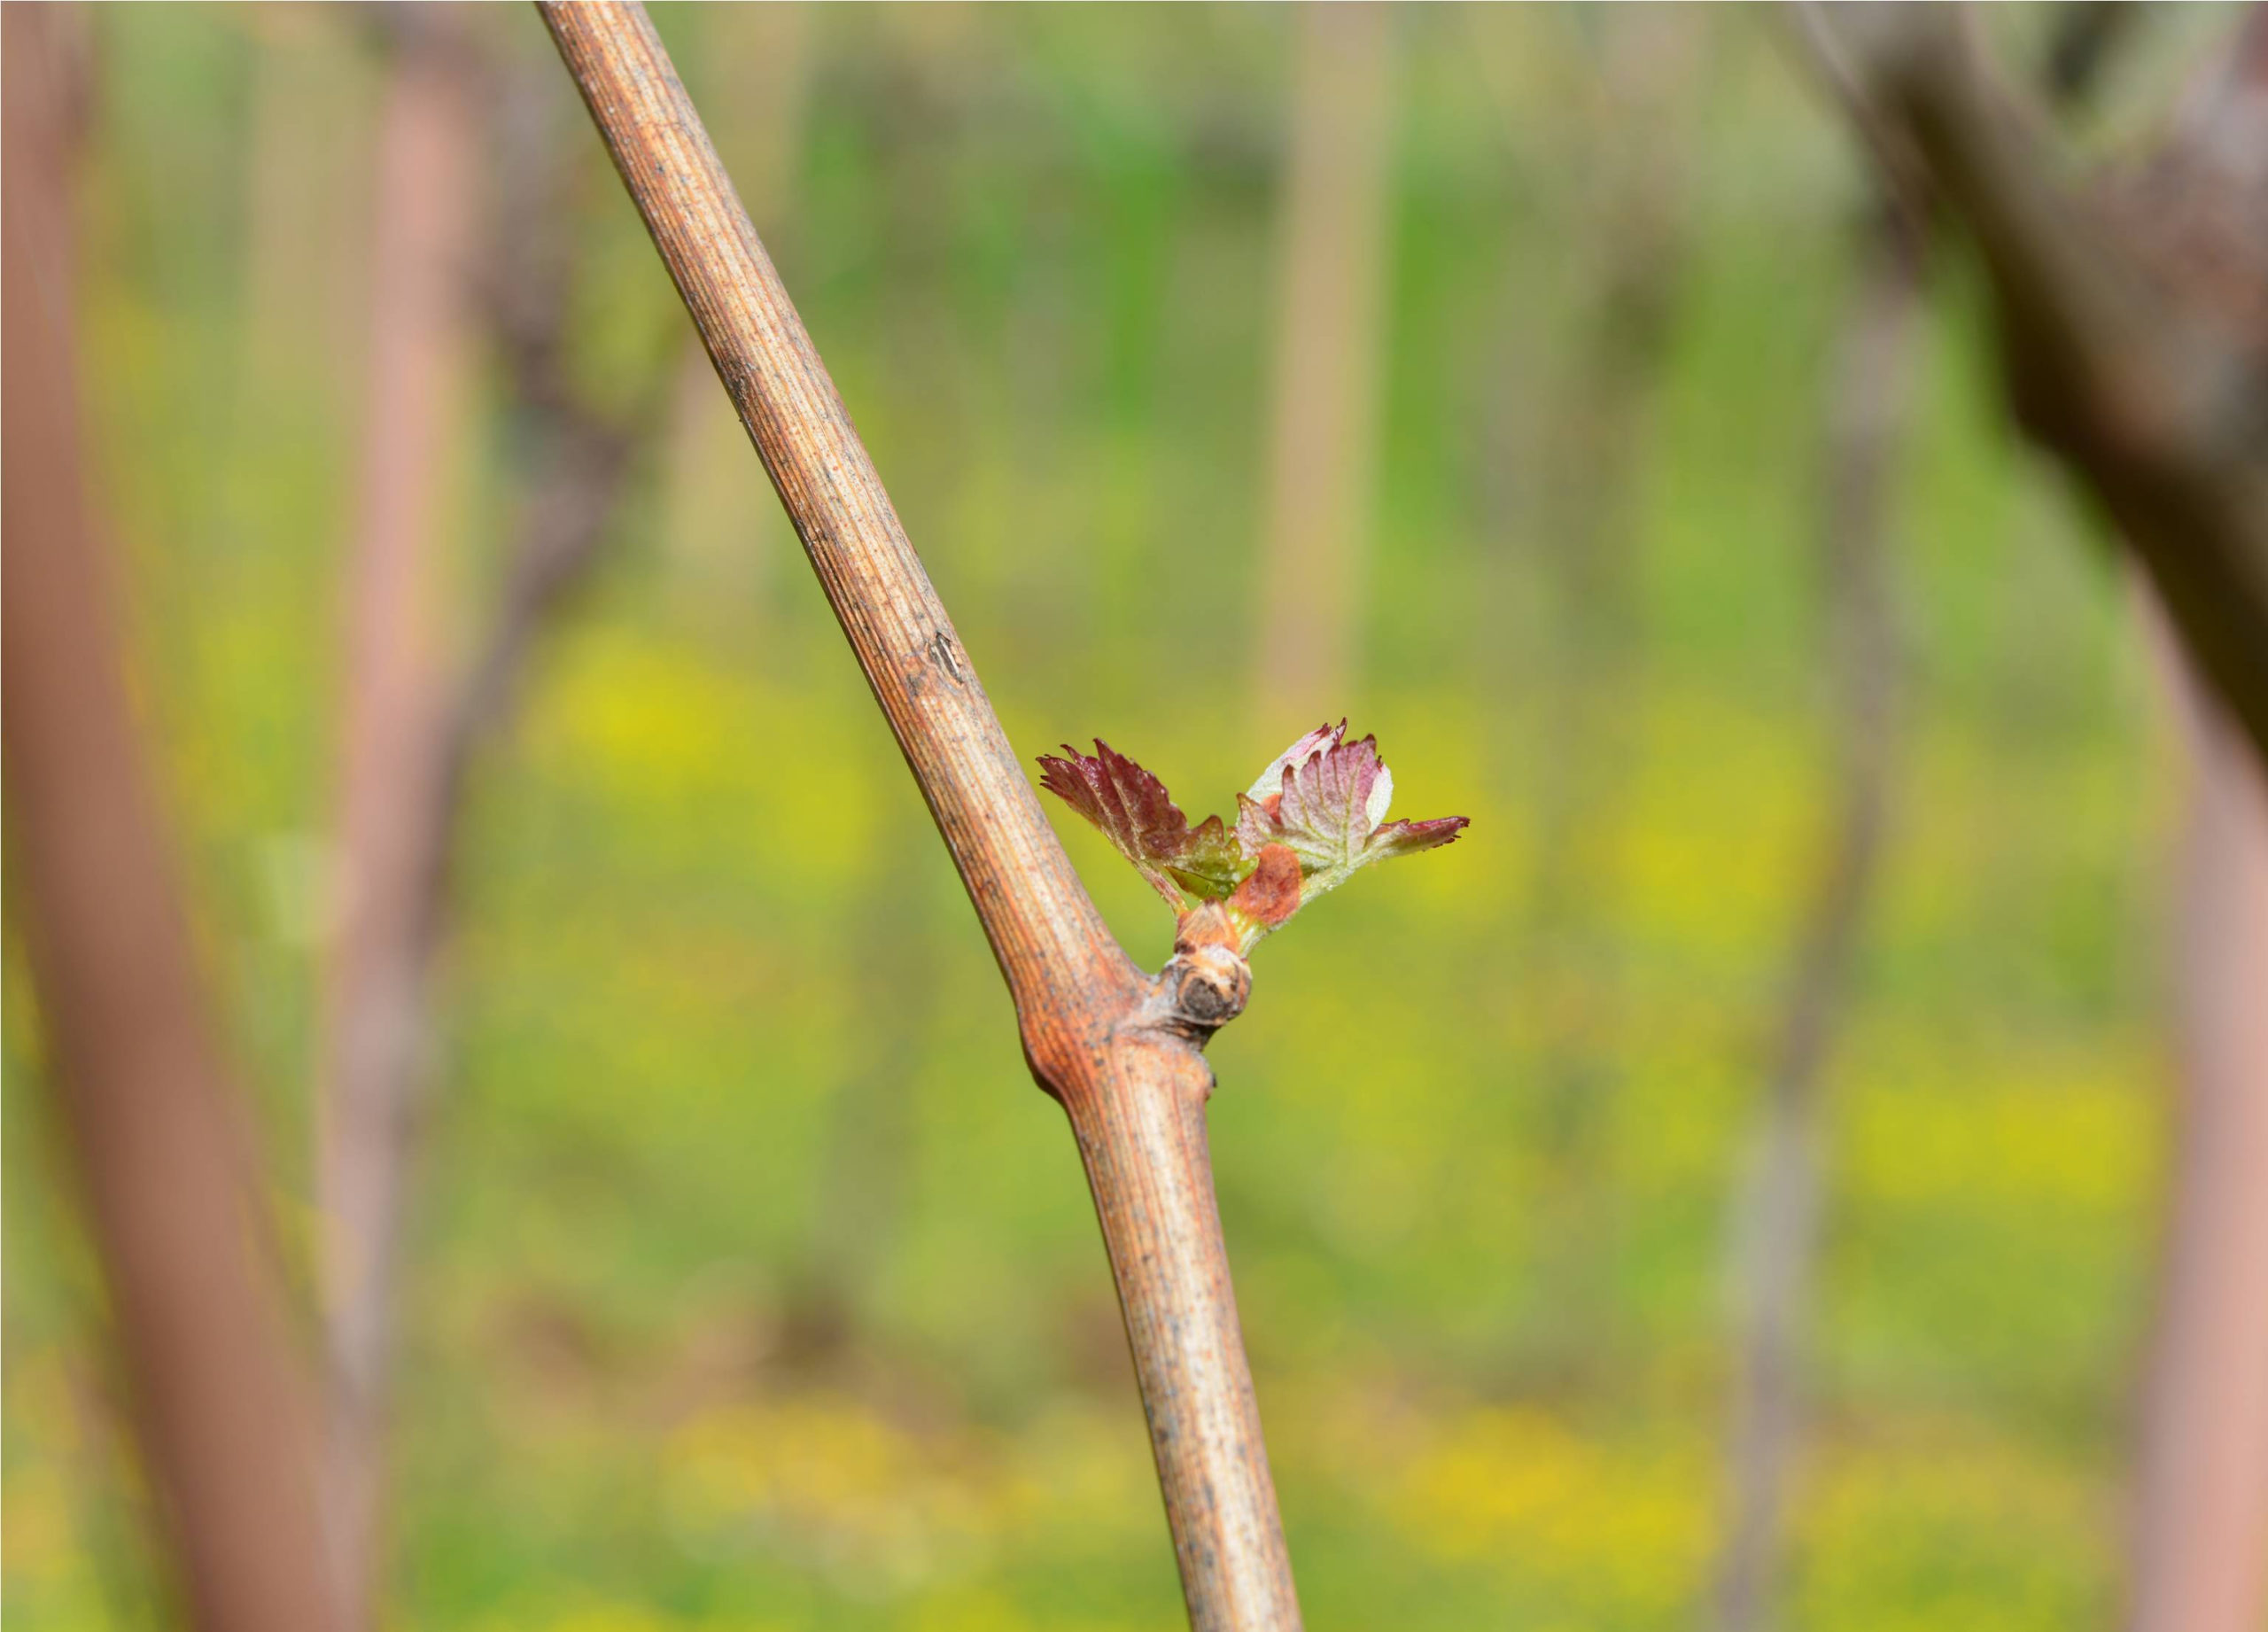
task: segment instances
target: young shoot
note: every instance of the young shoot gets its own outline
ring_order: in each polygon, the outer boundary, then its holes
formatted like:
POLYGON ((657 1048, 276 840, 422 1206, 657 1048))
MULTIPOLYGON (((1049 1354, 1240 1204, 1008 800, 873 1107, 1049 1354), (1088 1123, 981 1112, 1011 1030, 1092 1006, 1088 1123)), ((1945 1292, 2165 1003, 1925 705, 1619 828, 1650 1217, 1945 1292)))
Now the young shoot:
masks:
POLYGON ((1447 844, 1468 824, 1466 817, 1387 821, 1394 781, 1371 736, 1348 742, 1345 720, 1305 734, 1270 764, 1238 801, 1233 827, 1216 814, 1192 827, 1157 777, 1097 738, 1091 758, 1065 745, 1065 758, 1041 756, 1042 784, 1099 829, 1177 913, 1177 952, 1200 947, 1226 947, 1240 958, 1301 908, 1374 862, 1447 844))

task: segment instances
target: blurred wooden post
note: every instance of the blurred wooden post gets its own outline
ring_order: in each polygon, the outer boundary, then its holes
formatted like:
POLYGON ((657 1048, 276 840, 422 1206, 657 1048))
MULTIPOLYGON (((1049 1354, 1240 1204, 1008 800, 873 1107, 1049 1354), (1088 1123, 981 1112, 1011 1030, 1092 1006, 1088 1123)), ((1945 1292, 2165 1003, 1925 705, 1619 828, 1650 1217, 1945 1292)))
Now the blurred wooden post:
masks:
POLYGON ((393 45, 377 138, 368 390, 359 519, 346 578, 346 672, 339 740, 339 803, 318 1082, 318 1176, 330 1374, 325 1497, 346 1606, 358 1626, 375 1620, 381 1570, 386 1390, 403 1190, 429 1045, 423 999, 425 880, 432 869, 438 697, 433 602, 446 528, 447 470, 462 438, 470 362, 467 307, 474 222, 475 129, 461 80, 436 32, 439 19, 413 11, 393 45))
POLYGON ((89 502, 80 441, 72 291, 65 7, 0 7, 0 200, 4 277, 0 496, 0 695, 16 904, 32 966, 50 1069, 82 1180, 87 1223, 106 1279, 144 1461, 193 1623, 206 1632, 320 1632, 337 1624, 317 1510, 311 1402, 288 1317, 239 1106, 216 1041, 123 670, 118 614, 89 502))
POLYGON ((2132 1632, 2256 1632, 2268 1606, 2268 775, 2169 635, 2161 611, 2146 597, 2166 685, 2179 714, 2192 775, 2176 895, 2173 956, 2178 1132, 2155 1314, 2140 1403, 2138 1465, 2132 1500, 2132 1632))
POLYGON ((1327 711, 1345 709, 1356 667, 1375 503, 1389 231, 1394 19, 1386 6, 1366 0, 1310 4, 1298 9, 1299 42, 1288 167, 1277 246, 1276 325, 1268 494, 1258 602, 1262 622, 1256 693, 1264 730, 1297 730, 1327 711))
POLYGON ((542 631, 592 570, 641 453, 666 424, 660 396, 674 373, 675 338, 642 397, 619 411, 594 407, 567 366, 567 332, 574 267, 565 216, 555 82, 541 66, 495 58, 447 12, 410 9, 392 16, 400 58, 381 138, 377 230, 380 249, 363 521, 351 582, 353 669, 343 734, 342 859, 347 894, 327 1019, 323 1154, 330 1325, 332 1514, 355 1613, 367 1624, 382 1602, 386 1410, 393 1355, 404 1212, 434 1045, 434 975, 450 929, 452 866, 480 748, 507 723, 542 631), (481 291, 532 470, 511 533, 502 587, 465 660, 443 677, 432 654, 427 595, 445 528, 439 488, 471 340, 471 310, 481 291), (474 230, 473 171, 483 151, 494 159, 493 202, 474 230))
MULTIPOLYGON (((2165 685, 2179 715, 2191 773, 2171 946, 2176 1146, 2151 1338, 2139 1401, 2139 1434, 2131 1524, 2132 1632, 2256 1632, 2268 1619, 2268 772, 2175 634, 2162 602, 2144 587, 2142 596, 2165 685)), ((2176 105, 2170 136, 2147 165, 2125 175, 2124 198, 2164 283, 2226 316, 2258 369, 2268 367, 2268 13, 2256 4, 2225 51, 2208 63, 2176 105)))
MULTIPOLYGON (((1550 379, 1509 378, 1499 389, 1532 395, 1543 421, 1527 480, 1499 477, 1500 490, 1531 516, 1522 532, 1542 570, 1545 613, 1534 642, 1511 638, 1510 595, 1501 595, 1484 629, 1485 728, 1499 743, 1486 759, 1521 786, 1502 790, 1535 812, 1535 865, 1512 987, 1536 1018, 1541 1037, 1535 1075, 1548 1155, 1556 1172, 1549 1298, 1557 1312, 1554 1341, 1573 1355, 1611 1341, 1604 1268, 1615 1257, 1618 1207, 1602 1142, 1613 1120, 1628 1001, 1620 938, 1602 919, 1600 902, 1611 898, 1629 772, 1642 525, 1637 493, 1647 459, 1650 411, 1666 362, 1689 264, 1684 155, 1663 151, 1662 135, 1686 117, 1711 19, 1703 8, 1630 5, 1584 15, 1597 35, 1598 61, 1577 91, 1576 152, 1569 155, 1562 181, 1580 192, 1579 234, 1565 249, 1574 289, 1567 340, 1543 343, 1556 361, 1550 379), (1534 714, 1506 705, 1518 687, 1537 701, 1534 714), (1534 742, 1514 742, 1514 730, 1534 730, 1534 742)), ((1498 561, 1498 582, 1510 583, 1512 563, 1498 561)), ((1508 535, 1496 554, 1516 553, 1508 535)))
POLYGON ((1213 1082, 1196 1040, 1242 1008, 1249 970, 1178 955, 1155 977, 1143 975, 1112 938, 1071 866, 831 381, 641 7, 592 1, 540 5, 544 19, 734 401, 956 864, 1014 1001, 1025 1059, 1036 1080, 1064 1107, 1085 1167, 1123 1311, 1191 1621, 1198 1632, 1285 1632, 1301 1622, 1215 1202, 1203 1111, 1213 1082))

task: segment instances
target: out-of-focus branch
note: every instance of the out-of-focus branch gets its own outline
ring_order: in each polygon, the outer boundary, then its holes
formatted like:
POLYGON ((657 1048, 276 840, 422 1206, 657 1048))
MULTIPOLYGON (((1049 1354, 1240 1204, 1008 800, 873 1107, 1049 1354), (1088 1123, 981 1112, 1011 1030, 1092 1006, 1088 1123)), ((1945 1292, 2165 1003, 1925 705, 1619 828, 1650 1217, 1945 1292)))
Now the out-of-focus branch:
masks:
MULTIPOLYGON (((1532 713, 1494 704, 1482 714, 1501 747, 1483 758, 1520 786, 1501 790, 1534 812, 1535 851, 1526 920, 1508 977, 1539 1030, 1534 1092, 1553 1183, 1544 1204, 1552 1248, 1542 1267, 1554 1319, 1544 1364, 1570 1364, 1614 1345, 1614 1306, 1603 1270, 1617 1257, 1621 1210, 1604 1160, 1626 1063, 1618 1045, 1629 1000, 1624 944, 1603 915, 1633 763, 1631 687, 1643 659, 1639 633, 1642 476, 1651 453, 1655 411, 1695 266, 1689 210, 1690 157, 1666 149, 1659 133, 1678 127, 1706 77, 1713 19, 1705 8, 1627 6, 1598 12, 1588 44, 1559 182, 1574 198, 1575 229, 1563 252, 1570 284, 1565 316, 1534 343, 1552 361, 1548 373, 1506 366, 1495 388, 1500 419, 1545 404, 1528 458, 1505 432, 1484 489, 1505 533, 1487 568, 1502 589, 1483 618, 1482 684, 1495 704, 1519 691, 1534 698, 1532 713), (1515 570, 1536 579, 1543 616, 1532 641, 1508 638, 1515 570)), ((1531 299, 1516 302, 1523 329, 1538 324, 1531 299)))
MULTIPOLYGON (((2140 1392, 2131 1535, 2132 1626, 2135 1632, 2252 1632, 2268 1605, 2268 776, 2153 608, 2160 666, 2182 714, 2193 773, 2175 910, 2174 977, 2178 1132, 2153 1330, 2140 1392)), ((2200 300, 2217 302, 2257 342, 2268 342, 2268 7, 2255 6, 2233 49, 2207 68, 2178 105, 2169 136, 2147 163, 2114 184, 2117 197, 2162 260, 2163 276, 2200 300)))
POLYGON ((1277 249, 1276 351, 1270 406, 1270 484, 1262 552, 1257 697, 1268 731, 1290 730, 1316 712, 1318 697, 1343 696, 1355 666, 1379 461, 1379 397, 1389 223, 1394 19, 1384 4, 1351 0, 1301 6, 1294 102, 1277 249))
POLYGON ((672 369, 657 366, 649 395, 625 410, 597 408, 574 380, 565 355, 571 263, 557 173, 563 165, 549 82, 492 58, 445 12, 389 19, 396 64, 381 141, 367 507, 356 553, 340 857, 346 890, 325 1040, 322 1166, 330 1360, 330 1514, 352 1606, 367 1625, 380 1596, 385 1427, 404 1207, 431 1061, 434 969, 447 936, 454 855, 480 748, 508 723, 520 680, 545 626, 590 571, 636 458, 663 422, 657 399, 672 369), (453 400, 477 314, 495 339, 532 468, 499 597, 458 679, 443 681, 424 647, 421 590, 445 530, 437 486, 453 400), (485 267, 473 229, 472 184, 483 134, 497 159, 496 199, 485 267))
POLYGON ((2179 879, 2173 954, 2179 1123, 2156 1309, 2140 1402, 2137 1472, 2131 1501, 2132 1632, 2253 1632, 2268 1592, 2268 1009, 2261 984, 2268 965, 2268 779, 2223 710, 2165 633, 2158 614, 2160 664, 2181 715, 2193 775, 2179 879))
POLYGON ((1975 238, 1994 291, 2007 384, 2018 417, 2033 437, 2059 455, 2099 499, 2149 573, 2190 653, 2260 750, 2268 754, 2268 386, 2264 386, 2261 346, 2232 321, 2229 307, 2157 276, 2136 251, 2140 239, 2067 179, 2039 124, 1980 59, 1960 12, 1932 4, 1824 8, 1814 13, 1867 107, 1916 155, 1933 191, 1975 238))
POLYGON ((1832 13, 1867 99, 1907 132, 1941 194, 1973 230, 1995 288, 2009 387, 2019 418, 2093 490, 2147 571, 2172 634, 2166 664, 2186 702, 2198 775, 2179 912, 2183 1125, 2160 1305, 2143 1393, 2133 1539, 2133 1626, 2140 1632, 2233 1632, 2257 1625, 2268 1580, 2258 1542, 2268 1498, 2268 1291, 2261 1168, 2268 1144, 2268 1034, 2261 1030, 2260 971, 2268 961, 2268 805, 2260 783, 2268 736, 2268 10, 2253 8, 2233 50, 2183 102, 2169 139, 2147 164, 2084 195, 2053 172, 2044 140, 1983 68, 1958 21, 1937 7, 1832 13))
POLYGON ((2090 98, 2120 42, 2131 35, 2140 15, 2137 0, 2062 0, 2047 46, 2042 75, 2048 100, 2059 105, 2074 105, 2090 98))
MULTIPOLYGON (((1603 858, 1629 758, 1617 740, 1636 643, 1638 543, 1635 490, 1649 449, 1649 416, 1672 346, 1691 262, 1679 159, 1658 150, 1658 130, 1674 125, 1699 67, 1705 13, 1637 5, 1606 15, 1599 24, 1604 54, 1584 118, 1582 238, 1571 250, 1580 269, 1574 338, 1549 395, 1552 408, 1533 484, 1541 560, 1551 600, 1543 639, 1542 750, 1527 796, 1538 810, 1537 864, 1529 934, 1541 966, 1534 982, 1545 1015, 1542 1088, 1555 1142, 1574 1157, 1574 1183, 1587 1199, 1597 1192, 1596 1136, 1610 1118, 1612 1097, 1599 1066, 1599 1008, 1615 1006, 1612 991, 1570 992, 1570 983, 1612 988, 1614 958, 1594 909, 1604 890, 1603 858)), ((1564 1308, 1573 1316, 1595 1285, 1603 1232, 1595 1218, 1575 1232, 1564 1308)))
POLYGON ((0 409, 4 585, 0 587, 0 684, 18 916, 30 956, 53 1079, 82 1180, 87 1219, 108 1286, 143 1455, 193 1623, 209 1632, 317 1632, 338 1624, 317 1512, 311 1404, 260 1208, 258 1175, 210 1017, 122 667, 119 620, 85 486, 74 350, 64 7, 1 7, 0 255, 6 263, 0 409))
POLYGON ((339 741, 341 768, 334 883, 338 918, 326 963, 318 1070, 318 1174, 329 1362, 326 1509, 346 1605, 361 1625, 376 1616, 384 1386, 404 1157, 426 1045, 419 944, 435 765, 431 749, 438 702, 431 599, 444 538, 446 472, 461 432, 470 359, 464 284, 474 232, 473 115, 435 14, 412 13, 395 34, 377 144, 369 372, 360 514, 346 576, 346 667, 339 741))
POLYGON ((1790 996, 1769 1081, 1764 1135, 1744 1221, 1739 1345, 1730 1465, 1732 1520, 1718 1566, 1716 1619, 1723 1632, 1744 1632, 1769 1624, 1787 1476, 1800 1422, 1801 1312, 1817 1249, 1829 1047, 1850 978, 1887 819, 1896 664, 1886 545, 1889 473, 1905 430, 1921 284, 1918 248, 1887 201, 1860 242, 1860 267, 1829 392, 1821 536, 1829 606, 1829 663, 1835 682, 1839 794, 1825 861, 1791 960, 1790 996))

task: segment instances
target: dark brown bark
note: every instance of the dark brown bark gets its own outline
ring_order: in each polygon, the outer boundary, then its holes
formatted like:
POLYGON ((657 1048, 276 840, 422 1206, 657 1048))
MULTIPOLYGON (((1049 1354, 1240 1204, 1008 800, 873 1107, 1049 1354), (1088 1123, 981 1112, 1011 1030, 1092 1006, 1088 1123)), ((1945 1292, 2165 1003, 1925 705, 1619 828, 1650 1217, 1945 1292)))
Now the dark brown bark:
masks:
POLYGON ((2268 308, 2252 281, 2164 276, 2160 245, 2194 227, 2223 248, 2236 236, 2191 216, 2137 224, 2071 183, 2039 119, 1980 60, 1960 12, 1939 5, 1807 8, 1890 182, 1911 193, 1917 181, 1973 237, 1993 291, 2007 386, 2019 422, 2089 489, 2148 572, 2191 656, 2258 750, 2268 754, 2268 386, 2251 315, 2268 308))
POLYGON ((1890 478, 1907 417, 1921 276, 1912 244, 1887 207, 1861 237, 1859 273, 1829 388, 1821 540, 1828 605, 1828 657, 1836 696, 1837 807, 1824 860, 1791 960, 1788 1004, 1769 1078, 1763 1134, 1740 1241, 1741 1318, 1729 1465, 1732 1517, 1717 1569, 1716 1623, 1727 1632, 1749 1632, 1771 1623, 1790 1472, 1801 1420, 1801 1323, 1819 1236, 1830 1044, 1846 996, 1888 814, 1895 656, 1886 547, 1890 478))
POLYGON ((2261 1035, 2260 765, 2268 742, 2268 166, 2257 134, 2268 108, 2268 12, 2254 8, 2234 48, 2177 117, 2172 137, 2137 175, 2084 191, 2064 182, 2032 116, 1992 80, 1953 12, 1916 7, 1816 13, 1860 123, 1973 234, 1994 288, 2008 384, 2018 419, 2094 493, 2143 569, 2173 637, 2168 664, 2190 703, 2198 780, 2180 912, 2182 1132, 2159 1312, 2142 1398, 2131 1624, 2148 1632, 2257 1626, 2264 1591, 2259 1535, 2268 1486, 2268 1284, 2261 1275, 2264 1068, 2268 1048, 2261 1035))
POLYGON ((1224 1018, 1242 999, 1243 972, 1179 957, 1154 981, 1140 974, 1110 937, 1063 852, 843 405, 641 8, 626 4, 544 4, 542 13, 765 464, 954 859, 1014 998, 1028 1063, 1068 1113, 1084 1159, 1118 1287, 1192 1625, 1202 1629, 1295 1628, 1300 1621, 1213 1194, 1203 1114, 1212 1074, 1184 1033, 1224 1018))
POLYGON ((0 423, 4 585, 0 587, 0 675, 16 913, 33 969, 50 1074, 82 1186, 87 1224, 104 1271, 141 1450, 190 1621, 213 1632, 309 1632, 336 1624, 316 1506, 312 1411, 237 1092, 219 1048, 122 664, 119 613, 86 487, 75 366, 63 35, 73 15, 62 8, 11 4, 0 10, 4 301, 0 423))
MULTIPOLYGON (((2250 1632, 2268 1613, 2268 780, 2220 703, 2173 640, 2160 607, 2150 606, 2160 668, 2182 719, 2192 776, 2175 902, 2173 969, 2177 1144, 2152 1333, 2140 1394, 2131 1539, 2132 1626, 2136 1632, 2250 1632)), ((2233 320, 2268 354, 2268 159, 2258 137, 2268 112, 2268 7, 2254 7, 2233 49, 2209 66, 2176 109, 2170 137, 2139 171, 2112 184, 2171 285, 2225 306, 2233 320)))

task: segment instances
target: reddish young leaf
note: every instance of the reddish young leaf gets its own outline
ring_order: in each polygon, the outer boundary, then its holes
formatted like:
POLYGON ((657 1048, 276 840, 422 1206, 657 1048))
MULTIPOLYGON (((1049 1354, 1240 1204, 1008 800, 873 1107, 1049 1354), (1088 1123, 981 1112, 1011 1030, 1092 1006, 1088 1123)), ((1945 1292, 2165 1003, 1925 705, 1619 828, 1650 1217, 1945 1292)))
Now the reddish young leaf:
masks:
POLYGON ((1383 825, 1371 837, 1371 848, 1382 857, 1409 855, 1451 843, 1469 822, 1466 817, 1454 817, 1416 821, 1402 820, 1383 825))
POLYGON ((1393 775, 1379 758, 1373 736, 1347 742, 1345 722, 1310 732, 1281 755, 1239 801, 1238 843, 1247 857, 1257 859, 1270 844, 1285 845, 1297 856, 1303 873, 1300 905, 1331 890, 1369 863, 1448 843, 1467 823, 1462 816, 1424 821, 1385 821, 1393 795, 1393 775))
POLYGON ((1360 866, 1371 835, 1381 823, 1392 794, 1392 778, 1377 754, 1374 738, 1366 737, 1352 743, 1335 742, 1285 770, 1277 820, 1283 841, 1297 851, 1307 872, 1360 866))
POLYGON ((1211 816, 1192 829, 1158 779, 1098 739, 1093 758, 1065 747, 1068 758, 1042 757, 1043 783, 1101 830, 1168 902, 1178 909, 1222 901, 1238 929, 1244 952, 1306 904, 1372 862, 1448 843, 1467 825, 1464 817, 1386 822, 1394 781, 1371 736, 1348 743, 1345 720, 1308 732, 1275 759, 1239 800, 1235 828, 1211 816))
POLYGON ((1065 744, 1068 759, 1041 756, 1042 784, 1099 828, 1177 911, 1193 901, 1227 896, 1249 869, 1219 816, 1211 816, 1193 830, 1161 781, 1153 774, 1098 738, 1092 758, 1065 744))
POLYGON ((1288 768, 1298 765, 1319 751, 1342 742, 1348 722, 1343 719, 1335 727, 1327 724, 1317 727, 1298 739, 1263 770, 1247 790, 1247 797, 1257 802, 1265 802, 1281 793, 1282 773, 1288 768))

